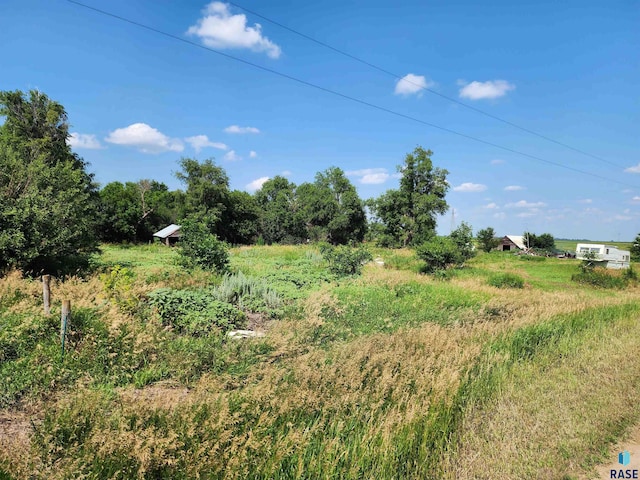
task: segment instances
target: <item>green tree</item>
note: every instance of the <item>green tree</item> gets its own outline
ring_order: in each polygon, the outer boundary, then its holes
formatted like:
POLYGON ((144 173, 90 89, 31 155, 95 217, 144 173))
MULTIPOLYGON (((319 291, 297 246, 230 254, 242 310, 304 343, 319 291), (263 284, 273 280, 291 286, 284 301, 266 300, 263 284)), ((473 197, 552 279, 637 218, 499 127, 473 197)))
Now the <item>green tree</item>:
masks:
POLYGON ((396 243, 404 246, 420 244, 434 236, 435 232, 437 215, 445 213, 448 209, 445 197, 449 187, 446 178, 448 171, 440 168, 434 167, 431 158, 433 152, 417 146, 414 151, 406 155, 404 164, 397 169, 401 175, 399 190, 387 192, 377 199, 368 204, 376 220, 385 226, 385 235, 389 236, 396 243))
POLYGON ((302 210, 307 227, 311 237, 328 241, 334 244, 343 244, 362 241, 366 230, 366 218, 363 203, 359 197, 355 188, 340 168, 332 167, 322 172, 317 173, 314 184, 301 184, 296 191, 297 198, 302 210))
POLYGON ((0 116, 6 117, 0 129, 0 271, 16 267, 26 274, 34 275, 44 273, 62 275, 73 272, 87 264, 88 257, 97 247, 95 229, 97 190, 83 160, 72 152, 66 141, 69 136, 67 115, 63 107, 39 91, 31 91, 28 96, 19 91, 11 92, 0 92, 0 116))
POLYGON ((462 260, 465 261, 475 256, 475 249, 473 243, 473 234, 472 227, 465 222, 461 222, 460 226, 451 232, 450 237, 457 246, 462 260))
POLYGON ((219 235, 224 229, 221 220, 227 206, 229 191, 229 179, 223 168, 215 164, 212 159, 208 159, 201 163, 197 159, 183 158, 179 161, 181 169, 175 175, 186 187, 182 217, 193 216, 206 224, 210 231, 219 235))
POLYGON ((260 209, 255 197, 246 192, 235 190, 228 194, 226 207, 223 217, 221 236, 224 240, 232 244, 249 244, 253 243, 258 235, 259 227, 260 209))
POLYGON ((449 237, 433 237, 416 248, 416 253, 418 257, 426 263, 424 271, 428 273, 433 273, 437 271, 444 270, 454 265, 460 264, 464 261, 458 245, 449 237))
POLYGON ((188 268, 198 267, 208 270, 212 270, 222 274, 228 270, 229 257, 228 249, 225 243, 219 240, 216 235, 211 233, 206 225, 200 222, 197 217, 191 217, 186 219, 182 222, 181 229, 182 235, 179 244, 179 251, 181 263, 188 268))
POLYGON ((488 253, 499 245, 500 241, 495 235, 495 230, 491 227, 487 227, 489 228, 478 230, 476 237, 480 246, 483 251, 488 253))
POLYGON ((255 193, 255 198, 260 208, 260 233, 268 244, 275 243, 298 243, 306 238, 306 231, 303 216, 297 201, 295 184, 280 176, 276 176, 263 184, 261 189, 255 193))
POLYGON ((549 251, 555 249, 555 241, 553 235, 549 233, 546 233, 539 235, 529 232, 525 232, 523 235, 525 245, 530 248, 549 251))
POLYGON ((630 251, 632 258, 636 261, 640 261, 640 232, 636 237, 630 249, 630 251))

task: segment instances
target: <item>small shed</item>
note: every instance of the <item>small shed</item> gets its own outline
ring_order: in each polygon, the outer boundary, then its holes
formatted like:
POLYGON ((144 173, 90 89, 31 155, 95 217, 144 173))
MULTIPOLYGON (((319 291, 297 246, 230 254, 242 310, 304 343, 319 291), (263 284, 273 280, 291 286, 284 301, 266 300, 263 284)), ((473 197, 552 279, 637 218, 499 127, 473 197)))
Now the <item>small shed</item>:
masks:
POLYGON ((510 251, 527 250, 523 236, 509 235, 505 235, 502 239, 497 249, 501 251, 510 251))
POLYGON ((167 246, 175 244, 181 235, 180 231, 181 227, 180 225, 172 224, 153 234, 153 236, 162 239, 167 246))

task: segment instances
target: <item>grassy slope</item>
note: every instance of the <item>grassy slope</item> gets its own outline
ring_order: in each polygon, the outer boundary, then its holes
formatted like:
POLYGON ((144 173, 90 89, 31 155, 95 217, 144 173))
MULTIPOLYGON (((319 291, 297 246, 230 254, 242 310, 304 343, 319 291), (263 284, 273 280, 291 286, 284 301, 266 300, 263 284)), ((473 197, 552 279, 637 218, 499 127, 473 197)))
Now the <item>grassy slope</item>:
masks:
MULTIPOLYGON (((56 286, 54 298, 69 294, 82 309, 77 341, 65 361, 47 365, 57 350, 55 325, 39 315, 37 284, 11 277, 0 281, 0 318, 10 339, 0 331, 0 347, 15 352, 0 369, 5 408, 15 408, 27 402, 49 412, 39 416, 31 454, 10 443, 0 453, 0 466, 21 478, 38 469, 40 478, 63 478, 81 473, 98 478, 189 478, 198 475, 226 478, 441 478, 452 474, 468 478, 554 478, 590 467, 604 448, 640 413, 628 399, 640 395, 637 358, 629 353, 638 346, 638 287, 619 292, 591 289, 569 282, 578 265, 570 260, 527 261, 505 254, 481 255, 445 283, 416 274, 419 265, 408 251, 375 250, 391 268, 367 267, 361 279, 328 280, 316 251, 310 247, 254 247, 233 249, 232 268, 268 279, 290 303, 284 318, 274 323, 267 339, 236 343, 214 338, 191 338, 158 328, 150 314, 126 315, 99 296, 101 285, 97 278, 56 286), (492 274, 514 272, 526 280, 525 289, 499 289, 486 285, 492 274), (621 392, 620 401, 609 402, 612 387, 621 392), (509 452, 517 448, 517 461, 509 452)), ((175 250, 158 246, 104 248, 103 263, 125 263, 137 273, 136 295, 164 285, 193 286, 219 282, 203 274, 190 276, 174 265, 175 250)))

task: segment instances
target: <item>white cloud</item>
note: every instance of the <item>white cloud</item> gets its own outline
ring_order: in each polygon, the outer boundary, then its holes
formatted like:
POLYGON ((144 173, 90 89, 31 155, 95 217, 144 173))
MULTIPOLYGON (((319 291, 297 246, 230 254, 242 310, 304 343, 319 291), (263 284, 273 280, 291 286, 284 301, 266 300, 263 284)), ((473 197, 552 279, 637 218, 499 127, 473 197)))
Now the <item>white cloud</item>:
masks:
POLYGON ((67 140, 67 144, 74 149, 99 149, 103 148, 96 136, 92 134, 83 134, 75 132, 72 132, 67 140))
POLYGON ((638 165, 631 167, 625 169, 625 172, 632 173, 640 173, 640 162, 638 165))
POLYGON ((280 175, 285 177, 293 175, 292 174, 292 172, 288 170, 282 171, 280 175))
POLYGON ((267 176, 264 177, 261 177, 251 182, 245 186, 246 190, 253 192, 262 188, 263 184, 271 178, 267 176))
POLYGON ((180 140, 170 138, 154 128, 144 123, 136 123, 127 127, 114 130, 105 139, 107 142, 119 145, 134 147, 144 153, 159 153, 169 151, 181 152, 185 147, 180 140))
POLYGON ((499 207, 496 203, 492 202, 483 207, 483 208, 488 209, 498 209, 499 207))
POLYGON ((249 157, 252 158, 257 158, 258 156, 257 152, 252 150, 251 150, 249 154, 249 157))
POLYGON ((349 176, 360 177, 358 180, 361 184, 381 184, 387 181, 391 176, 387 173, 387 169, 383 168, 371 168, 367 169, 363 169, 345 172, 345 175, 349 176))
POLYGON ((633 202, 640 202, 640 196, 634 196, 632 199, 633 202))
POLYGON ((498 212, 494 214, 493 217, 497 219, 502 219, 506 218, 506 214, 503 212, 498 212))
POLYGON ((525 189, 524 187, 516 185, 509 185, 511 186, 507 186, 503 189, 506 191, 520 191, 525 189))
POLYGON ((546 204, 542 202, 528 202, 524 200, 523 200, 513 203, 509 203, 505 205, 505 208, 537 208, 546 206, 546 204))
POLYGON ((628 221, 633 219, 634 218, 630 216, 620 215, 619 214, 614 216, 614 219, 620 221, 628 221))
POLYGON ((249 49, 255 52, 266 52, 267 56, 273 59, 279 58, 281 54, 281 48, 266 37, 262 35, 262 26, 257 23, 252 26, 247 26, 247 17, 243 14, 232 15, 229 10, 229 5, 221 2, 216 1, 209 4, 204 11, 204 16, 197 21, 196 25, 189 27, 187 34, 197 36, 208 47, 219 49, 249 49))
POLYGON ((229 148, 226 144, 218 142, 211 142, 206 135, 198 135, 194 136, 185 138, 185 141, 189 143, 193 147, 196 152, 200 152, 201 149, 209 147, 215 148, 223 150, 227 150, 229 148))
POLYGON ((466 182, 453 188, 453 191, 462 192, 481 192, 486 190, 487 186, 482 184, 478 184, 467 182, 466 182))
POLYGON ((500 159, 494 159, 489 163, 492 165, 497 165, 504 164, 505 162, 504 160, 500 159))
POLYGON ((462 98, 467 98, 472 100, 487 99, 494 99, 504 96, 509 91, 514 90, 516 86, 504 80, 489 80, 491 81, 482 82, 474 81, 470 83, 462 82, 458 83, 464 85, 459 92, 459 96, 462 98))
POLYGON ((409 73, 397 81, 394 92, 397 95, 402 95, 407 96, 415 94, 421 95, 423 90, 431 87, 435 85, 435 83, 428 80, 424 76, 416 75, 409 73))
POLYGON ((593 203, 593 201, 594 200, 586 198, 588 199, 582 199, 578 201, 580 202, 578 203, 589 204, 593 203))
POLYGON ((227 161, 237 161, 242 160, 242 157, 238 155, 237 154, 234 150, 231 150, 225 154, 224 159, 227 161))
POLYGON ((523 212, 516 215, 517 217, 522 218, 527 218, 535 216, 538 212, 537 210, 532 210, 528 212, 523 212))
POLYGON ((256 134, 260 133, 260 129, 253 127, 241 127, 237 125, 232 125, 226 128, 223 130, 227 133, 236 134, 244 134, 249 133, 256 134))

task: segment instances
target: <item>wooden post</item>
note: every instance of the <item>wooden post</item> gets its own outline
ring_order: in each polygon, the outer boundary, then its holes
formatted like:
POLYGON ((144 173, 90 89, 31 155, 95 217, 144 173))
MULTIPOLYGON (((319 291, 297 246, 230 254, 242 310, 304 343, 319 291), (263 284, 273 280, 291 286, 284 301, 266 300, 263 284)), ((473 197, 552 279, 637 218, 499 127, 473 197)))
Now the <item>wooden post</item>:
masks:
POLYGON ((44 311, 45 315, 50 315, 50 275, 47 274, 42 276, 43 290, 43 299, 44 311))
POLYGON ((62 304, 61 315, 61 325, 60 329, 61 345, 62 357, 64 357, 65 349, 65 342, 68 323, 69 318, 71 313, 71 304, 70 300, 64 300, 62 304))

